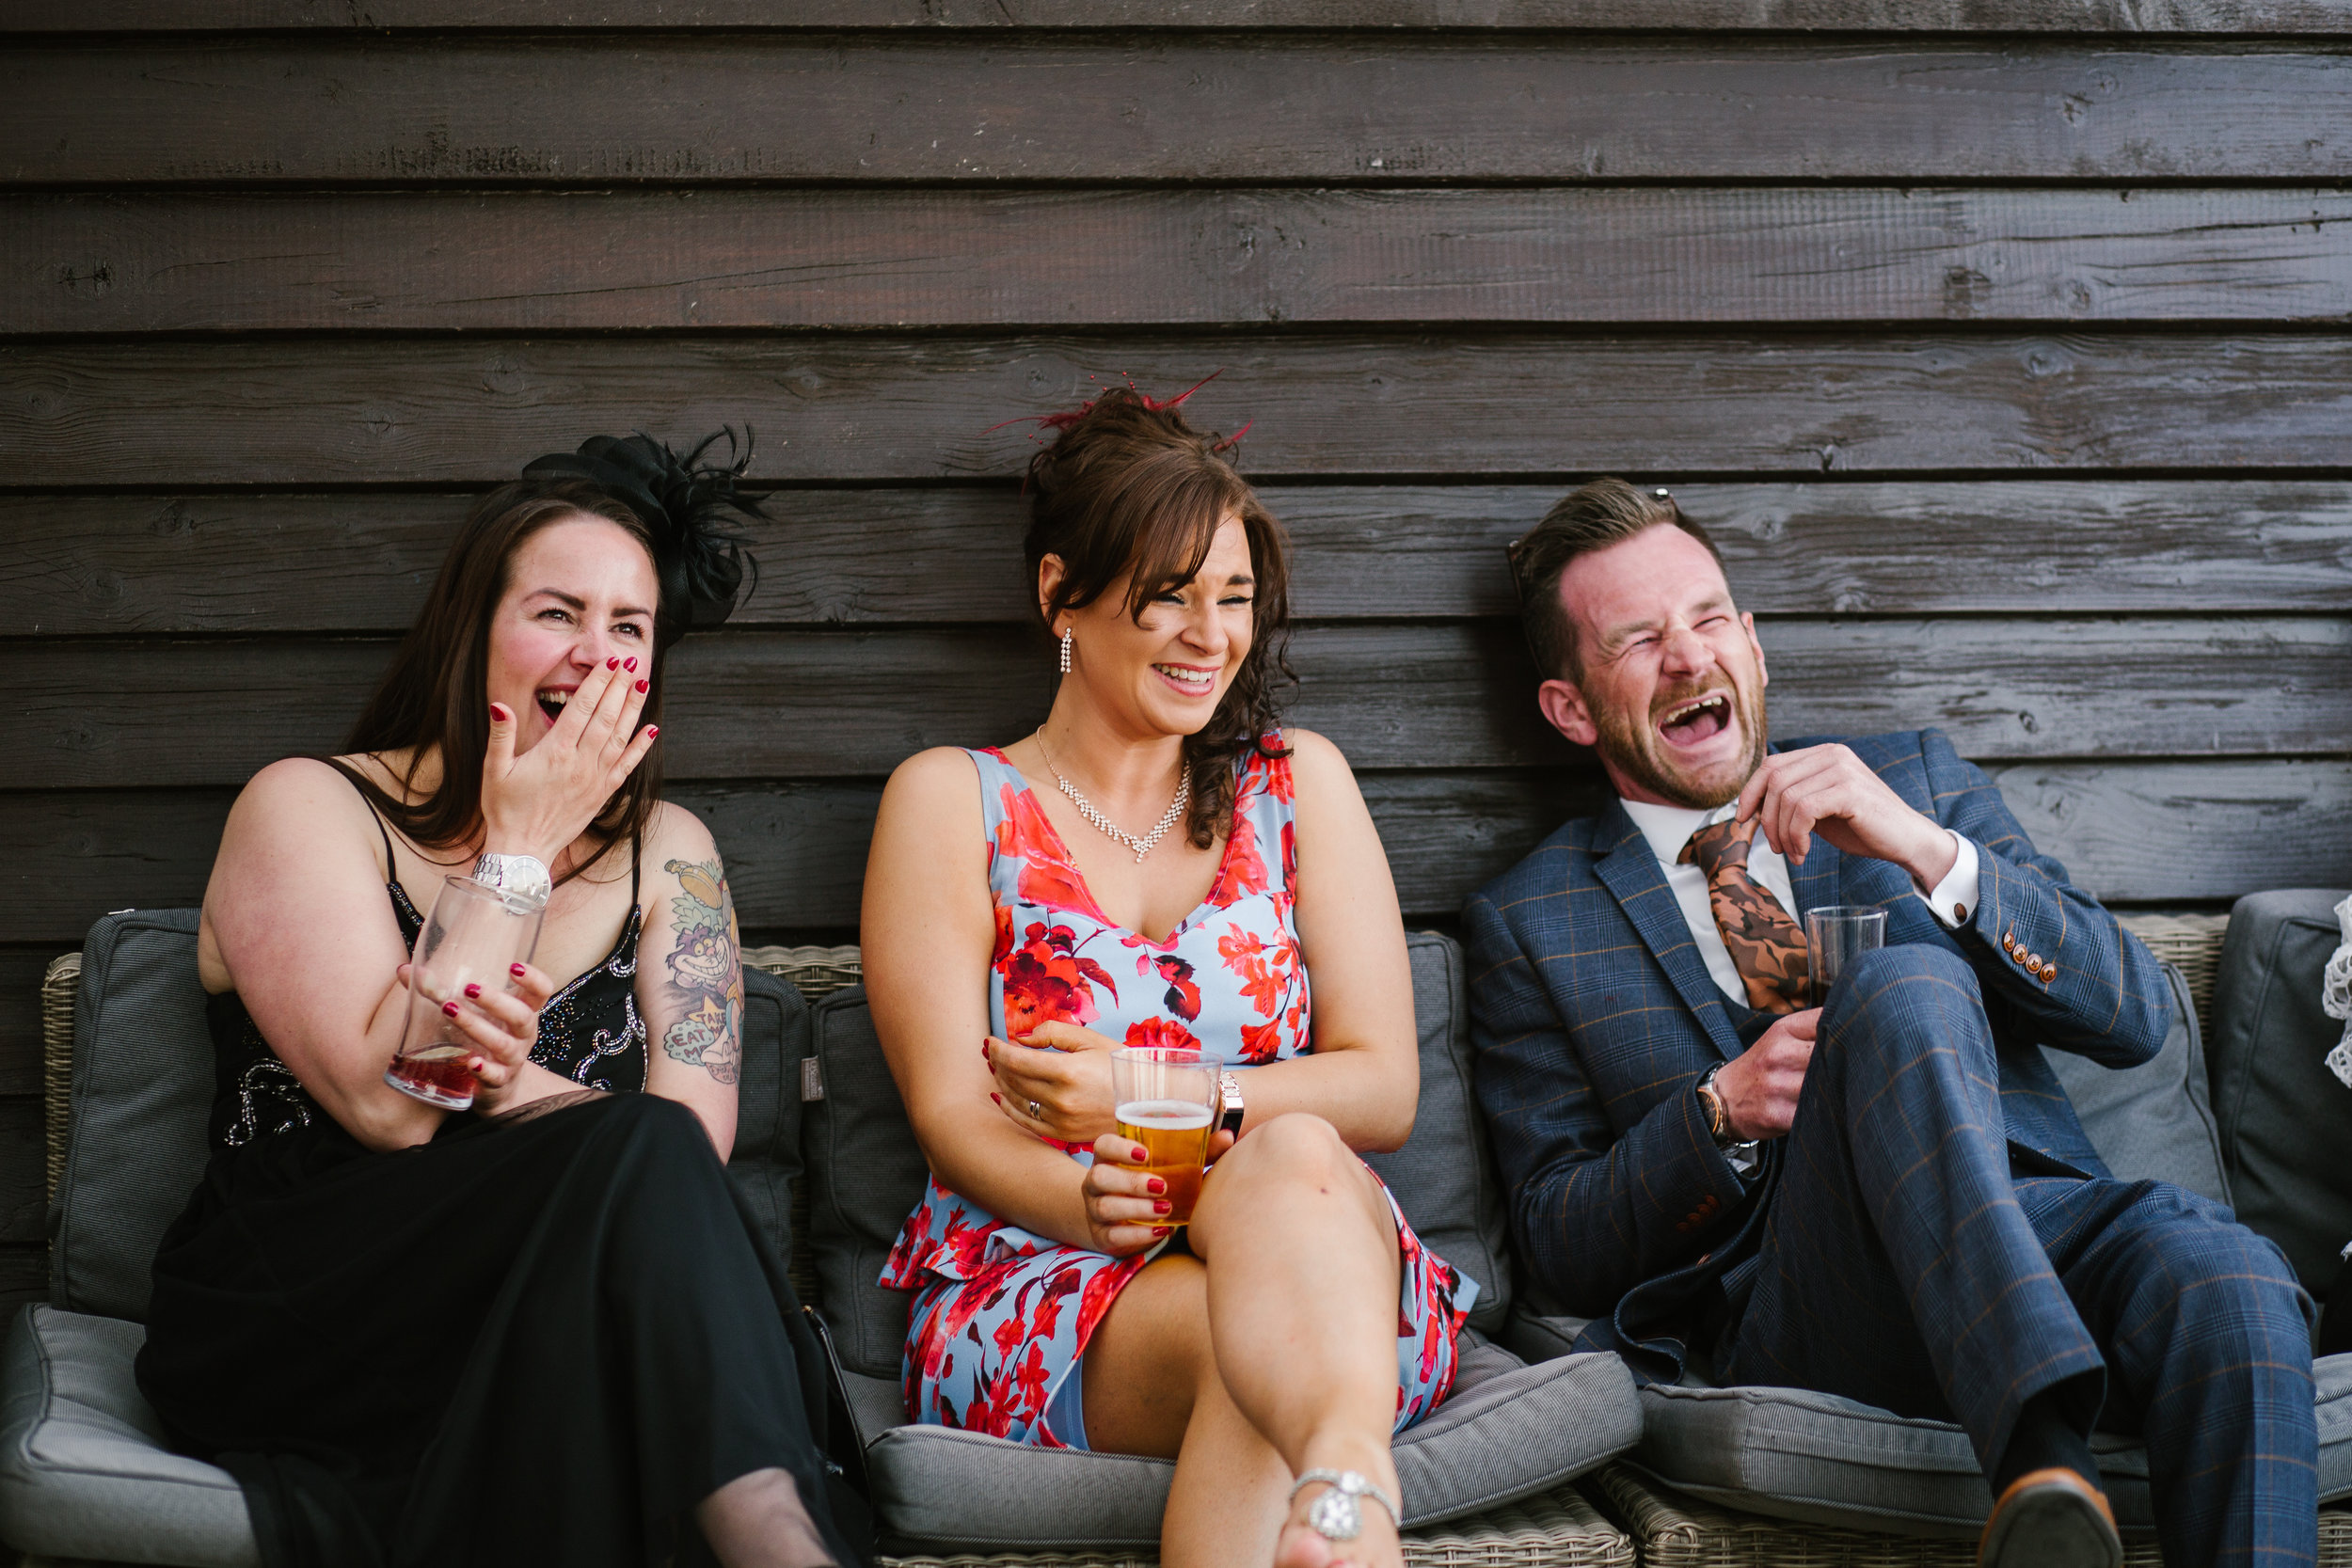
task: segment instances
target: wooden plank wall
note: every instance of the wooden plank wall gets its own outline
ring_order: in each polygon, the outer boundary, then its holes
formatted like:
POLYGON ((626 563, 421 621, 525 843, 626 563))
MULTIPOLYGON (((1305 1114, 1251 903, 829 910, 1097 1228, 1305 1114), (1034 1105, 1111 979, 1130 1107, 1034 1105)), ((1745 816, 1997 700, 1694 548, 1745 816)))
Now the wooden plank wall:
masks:
POLYGON ((257 766, 337 743, 472 492, 588 434, 642 428, 679 440, 748 420, 774 498, 759 595, 725 632, 687 643, 668 724, 675 792, 712 819, 755 936, 847 938, 879 781, 916 746, 1010 739, 1041 714, 1050 655, 1021 628, 1017 424, 1125 377, 1165 393, 1221 371, 1192 406, 1222 429, 1254 420, 1243 458, 1298 537, 1295 718, 1333 734, 1360 768, 1414 918, 1435 921, 1592 792, 1592 773, 1534 720, 1498 546, 1596 471, 1668 485, 1721 536, 1771 651, 1780 732, 1938 723, 1991 768, 2042 842, 2119 903, 2214 908, 2262 886, 2352 881, 2352 72, 2346 0, 0 0, 0 630, 8 644, 0 755, 0 1290, 39 1289, 37 976, 105 910, 195 900, 228 802, 257 766))

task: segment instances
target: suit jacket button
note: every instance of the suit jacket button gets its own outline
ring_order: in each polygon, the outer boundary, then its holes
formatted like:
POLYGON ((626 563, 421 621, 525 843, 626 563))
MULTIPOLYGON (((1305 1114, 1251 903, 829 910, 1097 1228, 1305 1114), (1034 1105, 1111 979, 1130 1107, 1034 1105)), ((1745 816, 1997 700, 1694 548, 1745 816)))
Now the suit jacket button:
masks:
POLYGON ((2024 959, 2025 965, 2031 971, 2039 972, 2043 962, 2038 954, 2027 954, 2024 959))
POLYGON ((2002 935, 2001 943, 2005 952, 2014 953, 2016 949, 2016 944, 2013 933, 2006 932, 2002 935))
POLYGON ((2041 973, 2042 979, 2045 982, 2054 982, 2058 975, 2058 967, 2053 963, 2044 966, 2041 973))

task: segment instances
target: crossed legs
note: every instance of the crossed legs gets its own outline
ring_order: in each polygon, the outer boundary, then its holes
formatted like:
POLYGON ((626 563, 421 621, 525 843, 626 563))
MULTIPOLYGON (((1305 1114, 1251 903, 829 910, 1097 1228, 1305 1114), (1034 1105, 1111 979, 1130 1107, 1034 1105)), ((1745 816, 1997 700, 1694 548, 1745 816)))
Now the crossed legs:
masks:
POLYGON ((1374 1568, 1396 1568, 1402 1554, 1386 1512, 1366 1500, 1361 1537, 1345 1544, 1327 1543, 1300 1523, 1315 1491, 1285 1503, 1295 1476, 1315 1467, 1359 1471, 1394 1498, 1399 1489, 1389 1444, 1398 1406, 1399 1240, 1385 1193, 1326 1121, 1293 1114, 1252 1130, 1215 1168, 1191 1225, 1192 1257, 1161 1259, 1127 1285, 1089 1342, 1083 1361, 1089 1441, 1099 1449, 1176 1457, 1177 1465, 1162 1535, 1166 1568, 1219 1568, 1266 1561, 1299 1568, 1343 1560, 1374 1568))
POLYGON ((2309 1348, 2300 1292, 2282 1257, 2216 1205, 2167 1184, 2013 1172, 1999 1093, 2000 1064, 1973 973, 1956 955, 1915 945, 1866 956, 1828 1010, 1783 1160, 1751 1291, 1718 1356, 1730 1381, 1811 1387, 1917 1416, 1957 1417, 1989 1472, 1996 1468, 2026 1401, 2048 1392, 2075 1431, 2087 1434, 2105 1402, 2109 1425, 2140 1426, 2148 1444, 2154 1505, 2169 1562, 2308 1562, 2315 1553, 2315 1447, 2309 1348))

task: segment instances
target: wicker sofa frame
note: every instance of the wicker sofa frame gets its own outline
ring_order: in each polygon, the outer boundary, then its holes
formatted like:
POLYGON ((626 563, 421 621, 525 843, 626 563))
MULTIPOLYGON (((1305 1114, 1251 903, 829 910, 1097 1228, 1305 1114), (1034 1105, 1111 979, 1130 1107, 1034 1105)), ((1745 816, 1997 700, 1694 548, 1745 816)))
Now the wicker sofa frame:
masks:
MULTIPOLYGON (((1565 1486, 1477 1515, 1407 1532, 1406 1557, 1410 1568, 1963 1568, 1975 1560, 1972 1542, 1815 1527, 1724 1509, 1674 1493, 1622 1464, 1612 1464, 1565 1486)), ((73 1016, 82 955, 64 954, 47 968, 41 992, 47 1174, 53 1196, 63 1170, 70 1126, 73 1016)), ((2136 914, 2122 919, 2159 957, 2183 970, 2202 1025, 2210 1032, 2214 984, 2227 916, 2136 914)), ((792 984, 812 1001, 862 981, 856 946, 747 948, 744 960, 792 984)), ((882 1557, 882 1568, 1158 1568, 1155 1555, 1116 1551, 930 1555, 882 1557)), ((2321 1563, 2330 1568, 2352 1568, 2352 1509, 2330 1508, 2320 1513, 2321 1563)), ((790 1261, 795 1287, 807 1301, 822 1300, 813 1269, 801 1247, 790 1261)), ((2127 1568, 2157 1568, 2161 1560, 2153 1541, 2134 1540, 2127 1544, 2127 1568)), ((21 1568, 112 1568, 27 1555, 21 1568)), ((794 1235, 807 1236, 806 1182, 795 1194, 794 1235)))

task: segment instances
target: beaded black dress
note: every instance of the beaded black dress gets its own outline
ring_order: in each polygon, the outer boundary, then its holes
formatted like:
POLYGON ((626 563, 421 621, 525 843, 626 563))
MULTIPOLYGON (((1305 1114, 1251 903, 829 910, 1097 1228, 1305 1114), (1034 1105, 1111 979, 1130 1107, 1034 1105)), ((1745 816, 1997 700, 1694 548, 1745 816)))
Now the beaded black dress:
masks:
MULTIPOLYGON (((691 1111, 643 1090, 647 1042, 631 990, 643 912, 634 907, 611 953, 543 1009, 535 1059, 583 1086, 496 1119, 453 1115, 428 1144, 397 1152, 369 1152, 319 1107, 265 1043, 233 993, 214 998, 209 1012, 217 1058, 212 1162, 159 1251, 138 1385, 183 1449, 223 1465, 242 1485, 267 1568, 421 1568, 428 1563, 648 1565, 711 1561, 691 1519, 692 1506, 727 1481, 767 1466, 787 1468, 837 1561, 862 1561, 835 1520, 822 1450, 826 1365, 777 1261, 691 1111)), ((394 875, 387 894, 410 942, 422 921, 394 875)))

